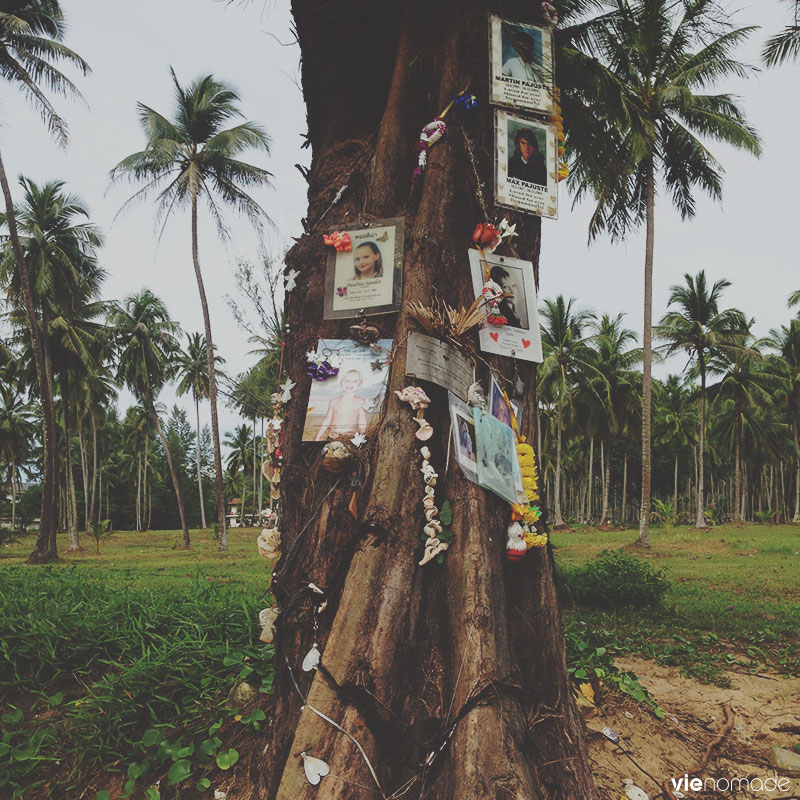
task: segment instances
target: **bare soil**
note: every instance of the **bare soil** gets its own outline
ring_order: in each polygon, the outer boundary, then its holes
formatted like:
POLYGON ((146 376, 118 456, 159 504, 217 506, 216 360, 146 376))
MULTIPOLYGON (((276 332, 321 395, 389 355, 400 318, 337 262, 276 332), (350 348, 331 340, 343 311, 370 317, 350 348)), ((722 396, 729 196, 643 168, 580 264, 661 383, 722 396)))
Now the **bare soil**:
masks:
MULTIPOLYGON (((626 779, 631 780, 654 800, 663 794, 660 783, 672 777, 678 778, 700 762, 707 748, 723 727, 725 704, 729 703, 735 716, 732 729, 712 751, 707 765, 698 778, 758 778, 762 781, 777 774, 768 759, 769 749, 774 745, 790 750, 800 739, 800 734, 793 732, 800 724, 800 679, 771 674, 728 673, 732 687, 725 689, 702 684, 682 675, 679 668, 662 666, 650 661, 634 658, 617 659, 620 669, 633 671, 666 713, 662 721, 641 706, 617 693, 601 695, 596 711, 586 719, 591 761, 601 800, 623 799, 626 779), (609 742, 601 731, 606 726, 620 733, 622 749, 609 742)), ((684 792, 686 797, 771 798, 800 797, 800 778, 777 773, 789 782, 787 791, 741 793, 684 792)))

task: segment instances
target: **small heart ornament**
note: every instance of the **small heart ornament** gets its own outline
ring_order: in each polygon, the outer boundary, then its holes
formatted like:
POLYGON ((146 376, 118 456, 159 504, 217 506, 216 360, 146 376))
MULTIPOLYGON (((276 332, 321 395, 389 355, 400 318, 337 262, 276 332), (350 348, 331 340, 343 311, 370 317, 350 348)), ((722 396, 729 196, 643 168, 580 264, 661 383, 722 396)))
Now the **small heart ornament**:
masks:
POLYGON ((330 767, 324 760, 308 755, 304 752, 301 752, 305 774, 309 782, 313 785, 318 785, 323 777, 327 776, 330 771, 330 767))

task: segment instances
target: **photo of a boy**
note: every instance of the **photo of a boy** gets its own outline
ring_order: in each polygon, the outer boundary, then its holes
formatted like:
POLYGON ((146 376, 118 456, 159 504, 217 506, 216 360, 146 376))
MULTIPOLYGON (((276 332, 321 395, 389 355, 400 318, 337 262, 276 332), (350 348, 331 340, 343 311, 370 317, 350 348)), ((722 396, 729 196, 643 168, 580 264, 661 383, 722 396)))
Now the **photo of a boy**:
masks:
POLYGON ((337 437, 351 437, 358 433, 364 434, 367 429, 367 415, 364 407, 366 402, 364 398, 358 396, 358 392, 363 383, 363 376, 357 369, 350 369, 343 373, 339 381, 340 394, 329 401, 327 413, 318 432, 315 437, 315 441, 322 441, 329 437, 328 432, 337 437))

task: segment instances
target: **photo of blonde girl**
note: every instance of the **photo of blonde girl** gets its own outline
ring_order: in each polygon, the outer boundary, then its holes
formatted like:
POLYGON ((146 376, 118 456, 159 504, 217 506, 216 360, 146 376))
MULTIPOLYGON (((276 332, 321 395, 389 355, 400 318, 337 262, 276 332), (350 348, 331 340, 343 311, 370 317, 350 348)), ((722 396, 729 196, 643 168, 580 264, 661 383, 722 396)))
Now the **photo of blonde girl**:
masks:
POLYGON ((363 384, 363 377, 357 369, 350 369, 341 375, 339 382, 340 393, 329 402, 327 413, 320 428, 315 437, 315 441, 322 441, 333 436, 337 438, 349 438, 358 433, 365 434, 367 427, 367 417, 364 407, 367 399, 357 396, 363 384))

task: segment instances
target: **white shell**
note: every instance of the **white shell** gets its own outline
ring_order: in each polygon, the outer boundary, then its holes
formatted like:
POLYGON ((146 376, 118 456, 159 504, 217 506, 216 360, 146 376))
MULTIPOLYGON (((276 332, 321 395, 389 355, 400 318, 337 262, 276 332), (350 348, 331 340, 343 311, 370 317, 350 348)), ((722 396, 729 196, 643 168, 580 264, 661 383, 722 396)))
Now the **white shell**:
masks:
POLYGON ((425 551, 423 558, 419 563, 420 566, 427 564, 429 562, 440 553, 448 549, 449 545, 441 541, 437 538, 433 537, 426 542, 425 551))
POLYGON ((266 528, 262 530, 257 539, 257 545, 259 554, 263 557, 275 560, 280 557, 280 547, 281 543, 280 532, 277 528, 266 528))
POLYGON ((425 486, 425 494, 428 496, 433 497, 435 494, 435 489, 431 486, 425 486))
POLYGON ((302 670, 308 672, 317 669, 321 660, 321 654, 318 648, 317 643, 313 643, 311 648, 305 657, 302 663, 302 670))
POLYGON ((274 626, 280 611, 275 607, 262 609, 259 615, 259 623, 262 627, 260 641, 271 644, 274 640, 274 626))
POLYGON ((424 478, 425 483, 430 486, 435 486, 437 477, 439 476, 435 473, 431 475, 426 475, 424 478))
POLYGON ((435 505, 435 498, 431 495, 427 495, 423 500, 423 506, 426 508, 433 508, 435 505))
POLYGON ((427 522, 429 522, 435 518, 438 513, 438 509, 434 506, 426 508, 424 513, 427 522))
POLYGON ((625 794, 628 800, 649 800, 649 795, 643 790, 634 784, 630 784, 625 787, 625 794))
POLYGON ((424 446, 420 448, 420 452, 423 458, 423 459, 428 460, 431 458, 431 453, 428 447, 424 446))
POLYGON ((323 777, 327 776, 330 771, 329 765, 321 759, 312 756, 308 756, 304 751, 300 754, 302 758, 305 774, 309 782, 313 785, 318 785, 323 777))
POLYGON ((435 537, 437 533, 442 531, 442 525, 440 521, 436 520, 431 520, 423 529, 424 533, 430 537, 435 537))

